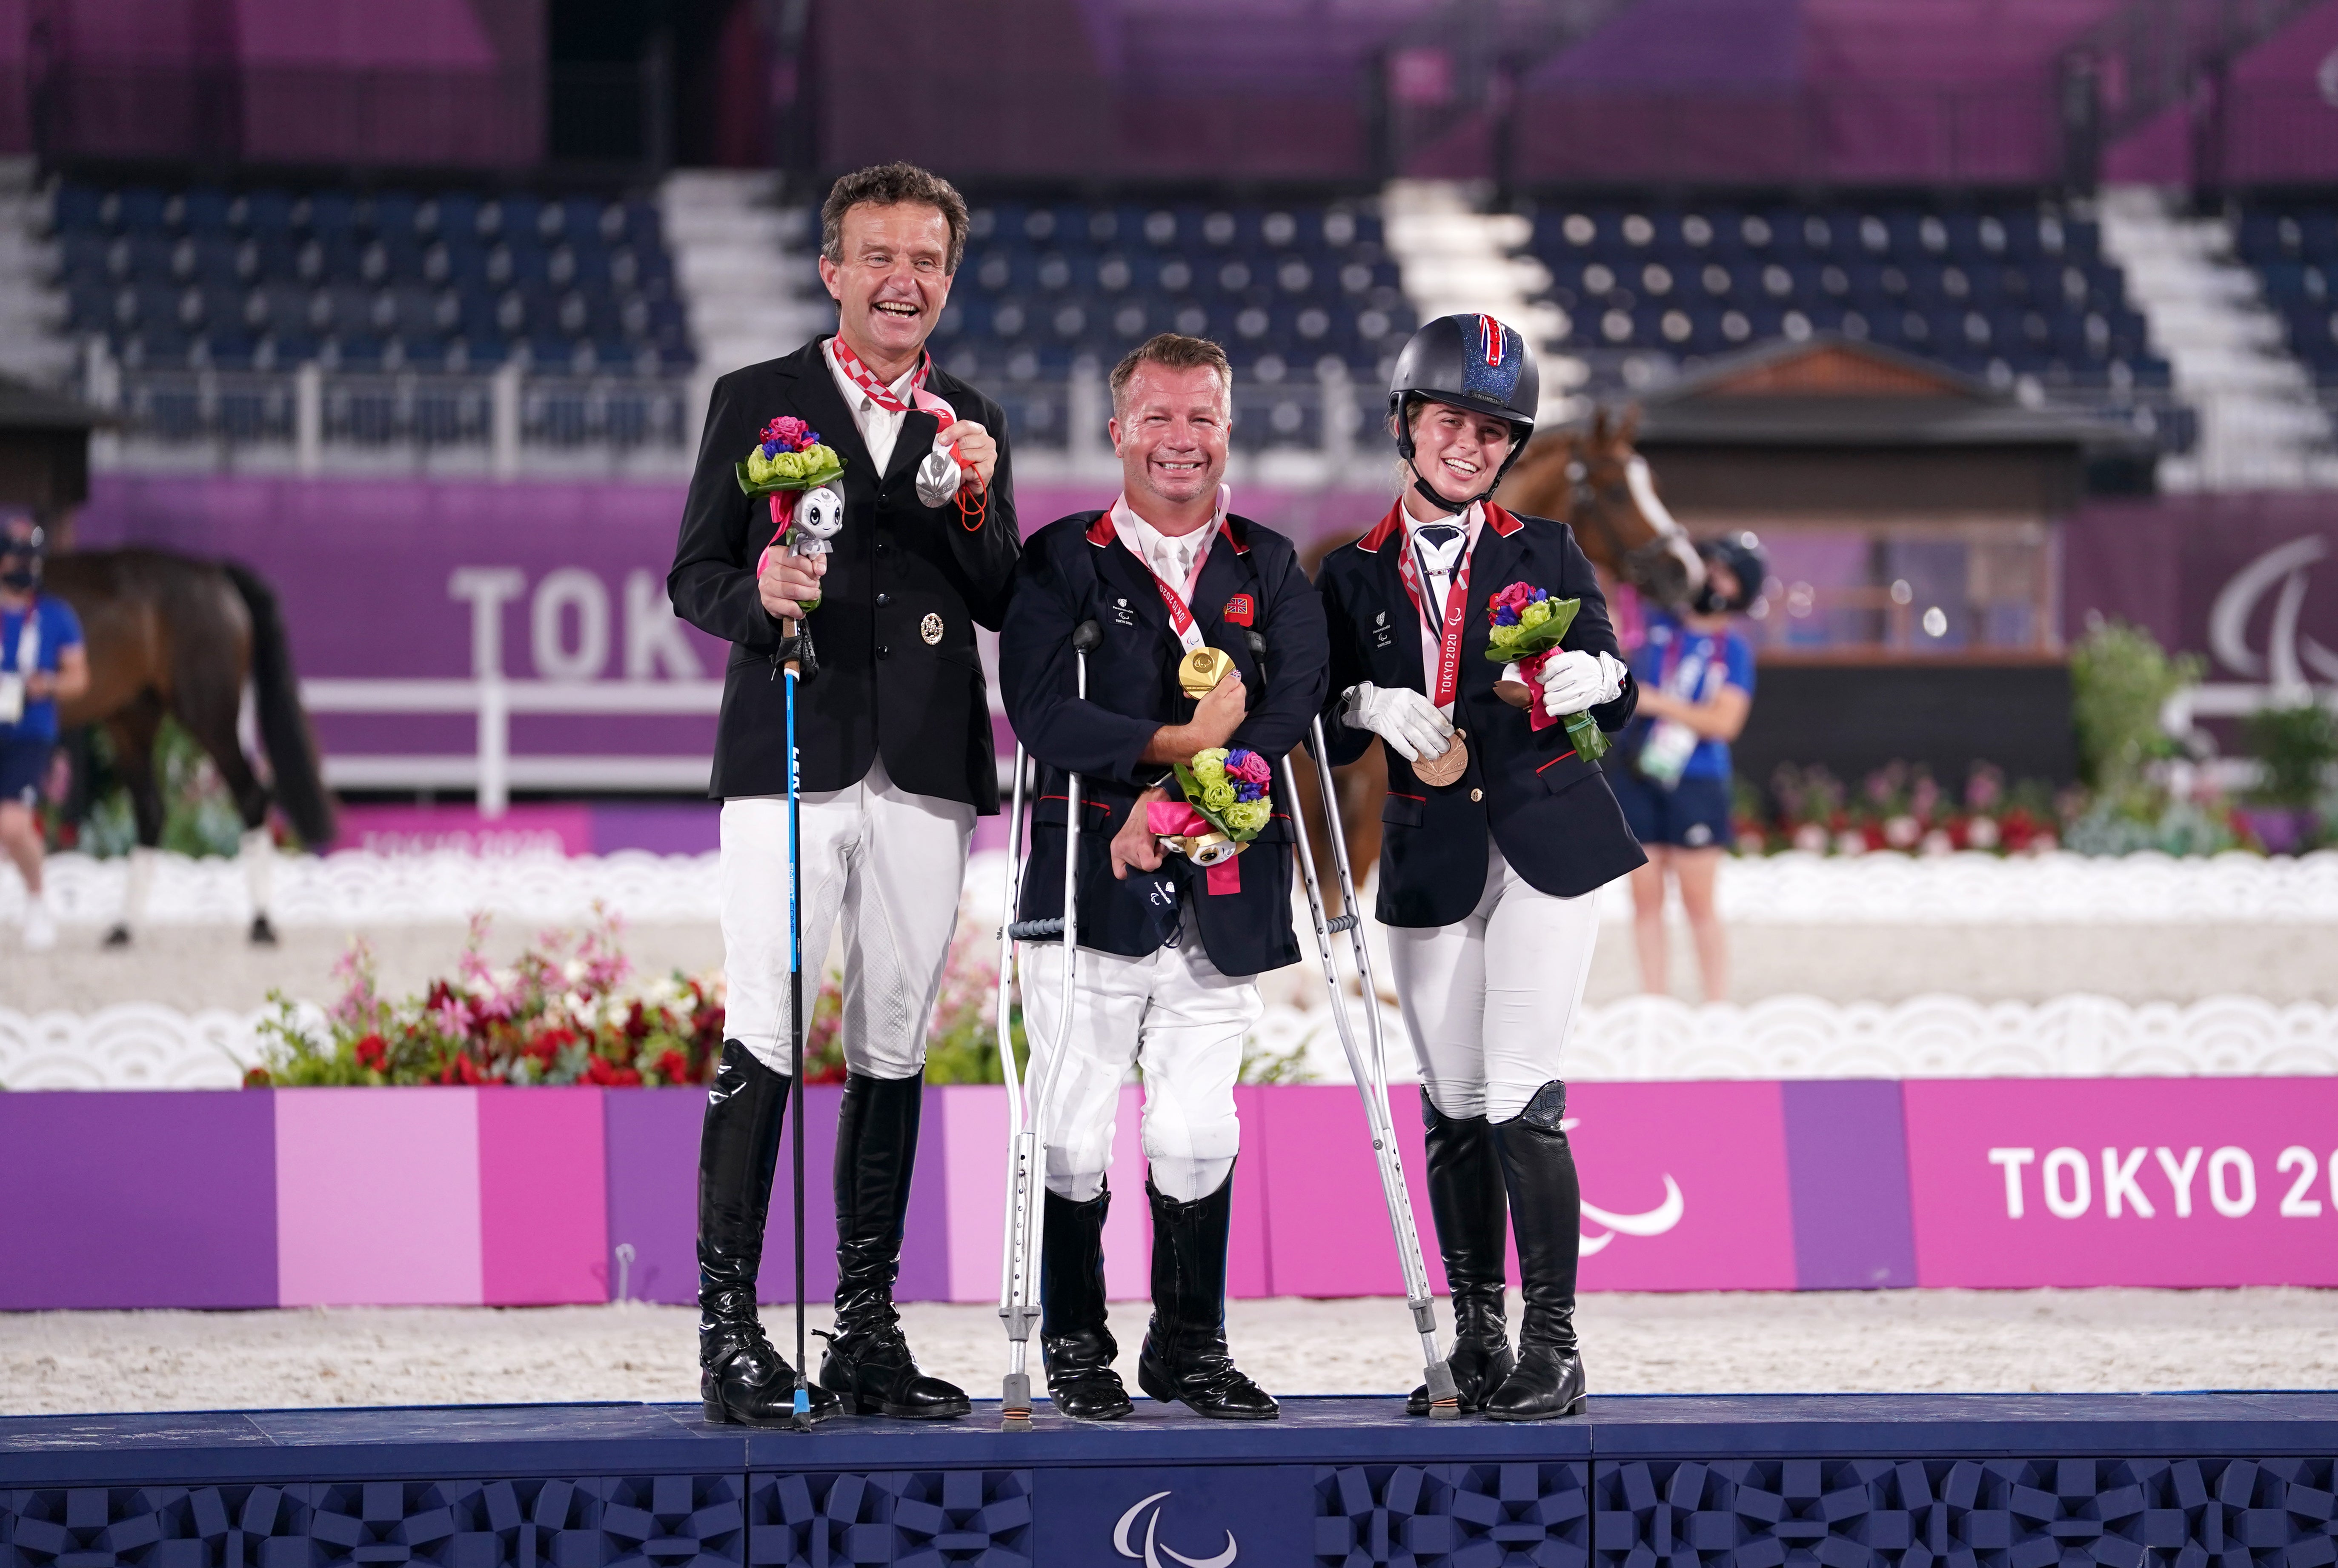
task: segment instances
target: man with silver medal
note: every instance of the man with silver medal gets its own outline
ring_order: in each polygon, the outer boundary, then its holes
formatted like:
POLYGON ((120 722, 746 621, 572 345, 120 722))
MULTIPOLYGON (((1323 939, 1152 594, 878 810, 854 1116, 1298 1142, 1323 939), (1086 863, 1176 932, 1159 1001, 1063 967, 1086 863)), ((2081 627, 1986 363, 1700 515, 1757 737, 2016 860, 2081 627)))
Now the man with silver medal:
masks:
MULTIPOLYGON (((1601 770, 1569 729, 1618 730, 1636 701, 1596 577, 1567 524, 1509 514, 1492 495, 1536 425, 1537 368, 1520 334, 1488 315, 1456 315, 1424 324, 1399 356, 1388 407, 1401 460, 1397 504, 1362 539, 1327 556, 1319 576, 1332 650, 1326 735, 1335 764, 1356 760, 1377 736, 1386 750, 1389 778, 1376 915, 1386 929, 1401 1014, 1422 1073, 1428 1188, 1457 1323, 1450 1364, 1464 1409, 1506 1421, 1573 1415, 1586 1387, 1573 1323, 1580 1205, 1558 1059, 1585 985, 1596 934, 1596 888, 1644 862, 1601 770), (1559 646, 1522 668, 1488 660, 1495 604, 1575 603, 1559 646), (1515 1231, 1525 1308, 1515 1354, 1505 1320, 1506 1229, 1515 1231)), ((1427 1392, 1418 1390, 1407 1408, 1429 1415, 1427 1392)))
POLYGON ((731 372, 716 383, 668 584, 678 615, 731 643, 711 791, 722 799, 721 899, 728 987, 726 1036, 702 1138, 699 1226, 702 1393, 709 1419, 751 1425, 815 1423, 839 1412, 936 1420, 968 1413, 964 1391, 919 1370, 892 1302, 920 1125, 926 1033, 955 929, 958 889, 976 817, 997 810, 997 768, 976 628, 1002 620, 1019 543, 1003 414, 994 401, 933 362, 925 349, 964 253, 969 218, 958 191, 924 169, 890 163, 844 176, 823 206, 820 277, 838 306, 838 328, 786 356, 731 372), (793 1404, 796 1370, 768 1341, 756 1310, 763 1239, 798 1030, 791 982, 817 992, 831 931, 843 940, 841 1047, 847 1071, 833 1164, 838 1249, 835 1330, 800 1415, 793 1404), (801 844, 791 842, 791 701, 801 844))

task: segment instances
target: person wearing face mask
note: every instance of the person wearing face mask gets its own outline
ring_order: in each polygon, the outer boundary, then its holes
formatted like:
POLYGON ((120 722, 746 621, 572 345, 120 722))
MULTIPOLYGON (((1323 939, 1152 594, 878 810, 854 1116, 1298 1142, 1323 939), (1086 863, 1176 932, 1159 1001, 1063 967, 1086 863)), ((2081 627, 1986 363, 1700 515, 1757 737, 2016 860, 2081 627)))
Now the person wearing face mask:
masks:
POLYGON ((727 1033, 702 1128, 699 1219, 702 1392, 709 1418, 753 1425, 791 1421, 794 1372, 765 1338, 756 1315, 757 1277, 790 1072, 790 864, 784 622, 807 622, 818 660, 796 697, 802 822, 802 969, 815 993, 830 931, 840 924, 844 946, 841 1043, 848 1070, 835 1145, 836 1326, 811 1395, 814 1421, 838 1412, 945 1419, 971 1408, 963 1390, 921 1372, 901 1330, 893 1299, 920 1120, 926 1034, 955 928, 958 895, 976 817, 998 808, 991 719, 974 628, 999 626, 1020 547, 1003 417, 997 403, 933 363, 925 348, 965 252, 968 210, 948 181, 900 162, 840 178, 823 204, 820 277, 838 306, 838 328, 791 354, 731 372, 715 384, 667 586, 679 616, 731 644, 710 791, 722 799, 720 891, 728 997, 727 1033), (744 495, 735 468, 776 429, 808 441, 807 430, 841 458, 842 519, 823 555, 770 549, 782 524, 777 505, 744 495))
POLYGON ((1693 606, 1683 613, 1650 611, 1645 637, 1631 662, 1644 690, 1637 714, 1619 747, 1608 777, 1635 835, 1651 856, 1650 863, 1632 873, 1635 936, 1644 992, 1666 995, 1668 947, 1664 919, 1667 879, 1676 885, 1691 930, 1706 1001, 1725 1001, 1729 985, 1726 937, 1714 902, 1719 863, 1734 842, 1731 748, 1750 716, 1754 683, 1753 647, 1734 622, 1760 598, 1768 570, 1754 533, 1744 532, 1698 542, 1706 580, 1693 606))
POLYGON ((1327 654, 1321 606, 1287 537, 1232 514, 1224 485, 1233 377, 1224 350, 1208 340, 1164 333, 1134 350, 1113 372, 1111 436, 1124 468, 1123 492, 1109 509, 1065 516, 1028 541, 999 653, 1008 720, 1041 768, 1018 916, 1028 921, 1061 916, 1068 772, 1080 774, 1076 994, 1067 1025, 1059 955, 1044 942, 1027 946, 1020 960, 1037 1125, 1046 1153, 1040 1291, 1042 1353, 1056 1408, 1080 1419, 1116 1419, 1131 1413, 1105 1318, 1102 1248, 1115 1111, 1128 1067, 1143 1068, 1142 1137, 1153 1225, 1152 1317, 1137 1367, 1143 1391, 1217 1419, 1272 1419, 1278 1405, 1234 1366, 1225 1342, 1223 1304, 1238 1132, 1233 1096, 1244 1041, 1264 1011, 1255 975, 1300 958, 1291 923, 1292 836, 1288 817, 1270 815, 1245 852, 1207 871, 1157 840, 1149 808, 1184 799, 1169 771, 1206 748, 1255 751, 1271 770, 1302 737, 1322 698, 1327 654), (1232 666, 1195 699, 1179 678, 1194 652, 1232 666), (1072 639, 1090 621, 1098 632, 1081 697, 1072 639))
POLYGON ((82 696, 88 690, 90 674, 81 627, 74 610, 62 600, 40 593, 45 532, 20 514, 0 520, 0 848, 17 868, 27 888, 21 931, 26 951, 45 951, 55 945, 56 928, 43 895, 43 832, 34 812, 58 736, 58 704, 82 696))
MULTIPOLYGON (((1596 890, 1645 861, 1599 767, 1579 754, 1564 723, 1539 728, 1495 690, 1505 678, 1550 719, 1588 712, 1603 732, 1622 728, 1637 698, 1592 568, 1565 523, 1511 514, 1491 497, 1536 423, 1539 377, 1521 335, 1488 315, 1452 315, 1424 324, 1398 358, 1389 410, 1401 460, 1397 504, 1362 539, 1331 553, 1318 574, 1332 649, 1325 730, 1335 765, 1355 760, 1378 738, 1389 772, 1376 916, 1387 929, 1399 1004, 1422 1073, 1429 1200, 1456 1318, 1452 1368, 1465 1408, 1504 1421, 1562 1417, 1580 1408, 1586 1384, 1573 1322, 1581 1196, 1567 1133, 1560 1053, 1585 986, 1596 934, 1596 890), (1489 600, 1515 583, 1581 603, 1559 652, 1546 661, 1536 687, 1487 657, 1489 600), (1514 1354, 1505 1317, 1506 1215, 1520 1258, 1523 1311, 1514 1354)), ((1408 1408, 1426 1415, 1427 1393, 1417 1389, 1408 1408)))

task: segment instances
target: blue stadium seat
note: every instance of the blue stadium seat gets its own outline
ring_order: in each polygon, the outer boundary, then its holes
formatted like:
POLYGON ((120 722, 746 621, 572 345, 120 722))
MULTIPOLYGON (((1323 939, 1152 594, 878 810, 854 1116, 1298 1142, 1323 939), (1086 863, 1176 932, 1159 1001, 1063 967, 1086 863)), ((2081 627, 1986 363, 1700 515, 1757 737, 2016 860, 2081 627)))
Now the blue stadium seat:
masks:
POLYGON ((179 363, 284 368, 312 354, 328 353, 343 368, 500 364, 523 341, 536 365, 592 367, 595 374, 669 373, 695 362, 653 207, 645 201, 448 191, 231 191, 216 186, 109 190, 74 179, 57 187, 52 208, 71 330, 108 334, 118 352, 156 368, 179 363))

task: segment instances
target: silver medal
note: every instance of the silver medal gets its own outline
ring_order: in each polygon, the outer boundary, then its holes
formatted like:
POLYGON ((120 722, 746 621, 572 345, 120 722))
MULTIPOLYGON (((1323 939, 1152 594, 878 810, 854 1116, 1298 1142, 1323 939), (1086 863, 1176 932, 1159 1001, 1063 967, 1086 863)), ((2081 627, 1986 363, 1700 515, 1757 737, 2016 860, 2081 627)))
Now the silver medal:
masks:
POLYGON ((922 459, 916 473, 917 494, 921 504, 928 507, 938 507, 957 495, 963 478, 963 471, 954 456, 946 448, 938 446, 922 459))

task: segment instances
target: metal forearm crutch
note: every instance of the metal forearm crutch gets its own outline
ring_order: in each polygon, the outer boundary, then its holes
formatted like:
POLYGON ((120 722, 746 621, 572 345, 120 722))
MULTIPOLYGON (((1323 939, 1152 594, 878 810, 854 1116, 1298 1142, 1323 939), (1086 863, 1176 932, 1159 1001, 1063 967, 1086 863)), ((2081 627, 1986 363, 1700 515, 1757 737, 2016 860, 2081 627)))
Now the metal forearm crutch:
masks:
POLYGON ((1377 986, 1350 867, 1321 718, 1311 721, 1311 742, 1342 903, 1341 915, 1328 919, 1289 754, 1282 759, 1282 782, 1291 808, 1295 852, 1312 915, 1316 942, 1336 1029, 1363 1103, 1415 1328, 1420 1338, 1431 1417, 1459 1418, 1458 1390, 1448 1362, 1439 1348, 1435 1311, 1416 1223, 1389 1108, 1384 1031, 1377 986), (1370 1053, 1359 1048, 1336 968, 1331 934, 1347 932, 1362 987, 1370 1053))
MULTIPOLYGON (((1026 766, 1026 749, 1017 744, 1009 820, 996 1024, 1009 1118, 1007 1204, 999 1312, 1008 1335, 1008 1368, 1002 1384, 1002 1431, 1032 1431, 1032 1396, 1027 1364, 1028 1338, 1037 1320, 1036 1278, 1043 1228, 1044 1145, 1040 1137, 1039 1109, 1049 1102, 1070 1042, 1077 955, 1076 895, 1081 774, 1067 774, 1063 914, 1057 918, 1018 921, 1020 864, 1017 857, 1026 766), (1059 937, 1063 967, 1058 1030, 1044 1079, 1030 1095, 1015 1057, 1010 1024, 1016 941, 1059 937)), ((1073 632, 1077 697, 1086 697, 1086 655, 1100 642, 1100 626, 1092 620, 1082 622, 1073 632)), ((1036 1046, 1040 1031, 1036 1014, 1026 1008, 1027 1036, 1036 1046)))

